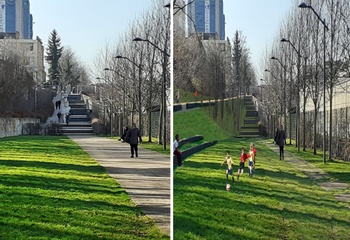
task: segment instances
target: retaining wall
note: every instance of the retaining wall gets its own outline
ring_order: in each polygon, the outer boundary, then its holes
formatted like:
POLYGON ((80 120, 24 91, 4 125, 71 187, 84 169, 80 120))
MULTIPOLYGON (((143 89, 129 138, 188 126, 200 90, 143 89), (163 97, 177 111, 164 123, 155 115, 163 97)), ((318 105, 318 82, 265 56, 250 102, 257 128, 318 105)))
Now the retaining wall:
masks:
POLYGON ((0 138, 11 136, 17 136, 25 134, 24 131, 24 125, 30 123, 40 123, 40 119, 28 118, 0 118, 0 138))

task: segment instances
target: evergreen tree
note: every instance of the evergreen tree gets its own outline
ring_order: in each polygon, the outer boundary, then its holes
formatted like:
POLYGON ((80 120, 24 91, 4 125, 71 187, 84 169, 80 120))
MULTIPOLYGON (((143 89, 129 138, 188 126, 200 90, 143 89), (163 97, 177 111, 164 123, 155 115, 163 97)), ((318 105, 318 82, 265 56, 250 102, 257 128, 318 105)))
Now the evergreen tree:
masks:
POLYGON ((239 31, 236 31, 235 34, 233 42, 233 55, 234 77, 235 83, 232 83, 233 96, 234 95, 240 95, 241 85, 241 68, 242 50, 241 39, 242 37, 239 31))
POLYGON ((46 52, 47 56, 45 57, 46 61, 50 64, 49 73, 49 80, 52 85, 61 85, 60 74, 59 64, 59 60, 62 55, 63 47, 61 47, 61 40, 57 33, 57 32, 54 28, 49 38, 48 42, 48 46, 46 50, 46 52))

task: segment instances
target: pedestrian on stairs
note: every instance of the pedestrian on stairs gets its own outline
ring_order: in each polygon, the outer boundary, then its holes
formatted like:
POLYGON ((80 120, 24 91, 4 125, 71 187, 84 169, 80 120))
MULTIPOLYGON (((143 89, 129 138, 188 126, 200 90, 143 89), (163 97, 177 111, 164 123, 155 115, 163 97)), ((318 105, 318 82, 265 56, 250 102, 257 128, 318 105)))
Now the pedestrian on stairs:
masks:
POLYGON ((58 119, 58 123, 61 123, 61 116, 62 114, 59 110, 57 114, 58 119))
POLYGON ((66 125, 68 125, 69 124, 70 112, 68 112, 65 117, 66 121, 66 125))

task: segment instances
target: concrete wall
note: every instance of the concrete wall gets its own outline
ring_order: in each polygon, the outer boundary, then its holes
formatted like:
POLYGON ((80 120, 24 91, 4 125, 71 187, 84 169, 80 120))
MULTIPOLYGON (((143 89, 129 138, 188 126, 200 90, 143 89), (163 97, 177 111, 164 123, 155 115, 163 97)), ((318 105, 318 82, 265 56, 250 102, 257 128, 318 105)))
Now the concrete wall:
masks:
POLYGON ((29 123, 40 123, 40 121, 39 119, 27 118, 0 118, 0 138, 11 136, 16 136, 23 135, 23 125, 29 123))

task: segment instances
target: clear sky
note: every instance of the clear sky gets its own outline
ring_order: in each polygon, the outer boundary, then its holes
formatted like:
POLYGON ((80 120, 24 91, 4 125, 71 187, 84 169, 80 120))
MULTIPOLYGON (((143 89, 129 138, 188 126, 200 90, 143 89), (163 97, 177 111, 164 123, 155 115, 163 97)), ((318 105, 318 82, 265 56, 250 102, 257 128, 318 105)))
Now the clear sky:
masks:
MULTIPOLYGON (((250 49, 252 62, 258 74, 261 72, 260 65, 263 54, 266 50, 267 47, 271 46, 282 22, 287 14, 289 13, 292 8, 293 0, 224 0, 224 11, 226 23, 225 31, 226 33, 226 38, 228 37, 232 39, 236 30, 242 31, 243 34, 246 38, 247 45, 250 49)), ((256 76, 259 78, 263 76, 256 76)))
POLYGON ((70 46, 80 60, 88 67, 93 66, 93 62, 98 54, 99 50, 105 47, 107 43, 114 43, 129 27, 132 22, 139 14, 149 10, 153 5, 153 0, 66 0, 30 0, 30 11, 33 16, 33 36, 34 40, 38 36, 42 39, 45 49, 46 47, 50 33, 53 29, 57 30, 58 34, 61 38, 61 44, 64 46, 70 46))
MULTIPOLYGON (((87 0, 30 0, 30 9, 35 23, 33 26, 33 37, 40 36, 46 48, 50 32, 55 28, 61 38, 62 45, 66 46, 70 46, 82 62, 88 67, 93 66, 93 62, 99 51, 109 43, 115 42, 121 34, 127 30, 134 19, 141 13, 148 10, 153 4, 153 0, 101 0, 97 1, 87 0)), ((258 68, 263 54, 267 47, 271 45, 282 21, 292 7, 292 0, 224 0, 224 11, 226 19, 226 37, 232 39, 236 30, 240 30, 246 38, 247 44, 251 51, 251 56, 254 66, 258 68)))

